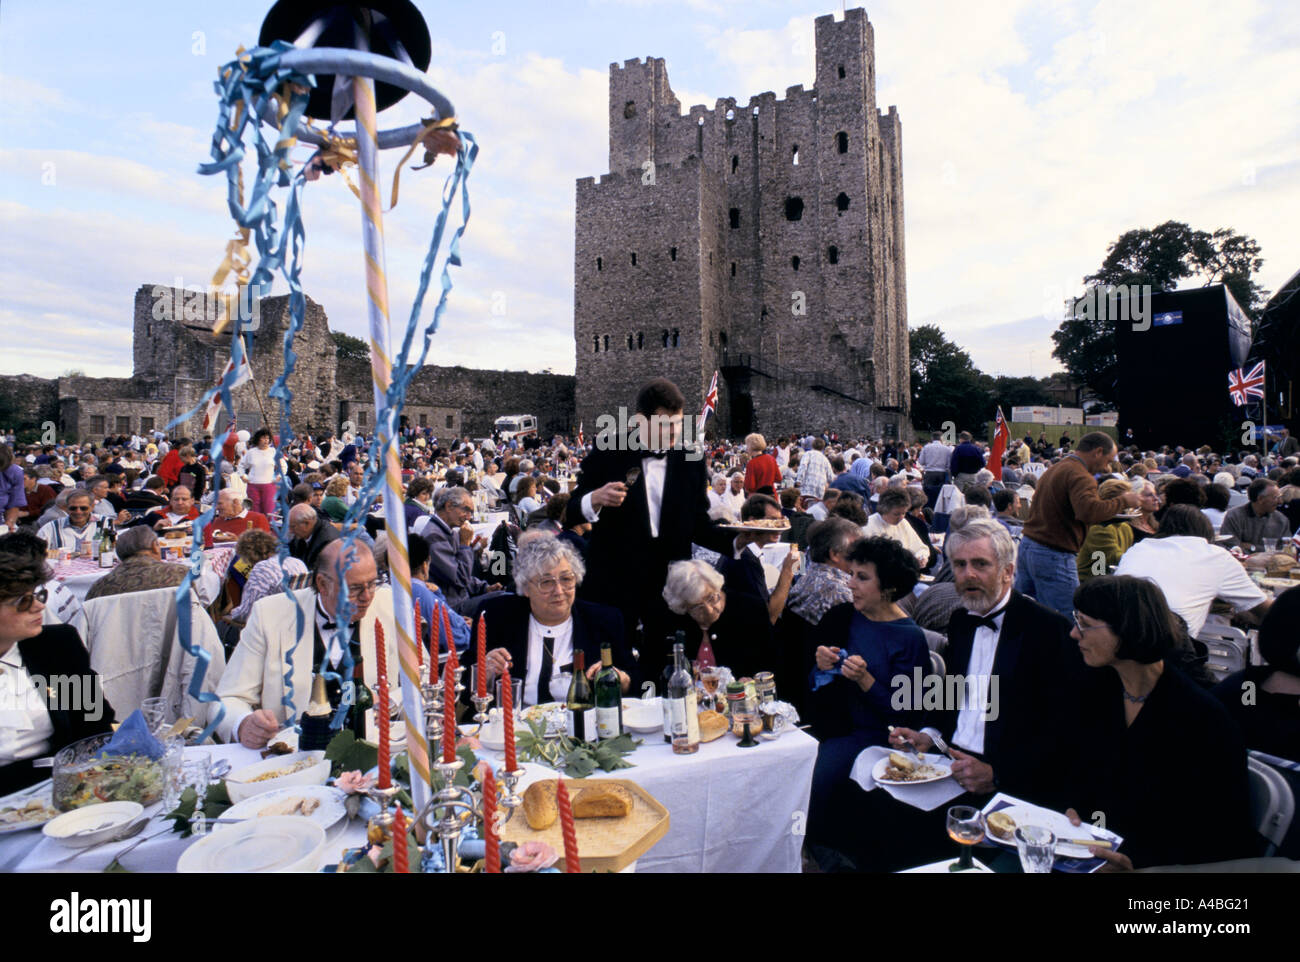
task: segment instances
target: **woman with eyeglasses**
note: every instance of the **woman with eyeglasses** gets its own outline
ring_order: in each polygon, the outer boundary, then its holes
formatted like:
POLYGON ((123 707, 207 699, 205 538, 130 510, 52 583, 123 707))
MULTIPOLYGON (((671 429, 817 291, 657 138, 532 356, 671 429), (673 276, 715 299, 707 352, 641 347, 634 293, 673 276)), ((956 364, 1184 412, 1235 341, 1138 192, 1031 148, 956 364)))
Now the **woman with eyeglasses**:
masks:
MULTIPOLYGON (((528 705, 565 700, 576 651, 583 651, 587 675, 593 678, 600 668, 601 644, 610 644, 624 693, 638 695, 640 677, 626 642, 622 615, 616 608, 575 599, 587 568, 571 545, 548 532, 526 535, 518 548, 515 560, 515 583, 518 594, 493 595, 480 607, 474 628, 476 638, 479 620, 486 624, 486 666, 490 681, 509 669, 513 680, 523 680, 522 703, 528 705)), ((475 646, 470 646, 468 664, 475 661, 475 646)))
POLYGON ((26 534, 0 535, 0 797, 42 780, 48 772, 32 768, 32 760, 49 756, 72 742, 110 730, 114 715, 76 629, 64 624, 42 624, 47 594, 43 584, 50 578, 39 543, 26 534))
MULTIPOLYGON (((685 630, 685 654, 688 660, 702 667, 728 667, 736 678, 751 677, 762 671, 778 672, 783 664, 773 644, 771 623, 766 605, 752 595, 726 590, 724 575, 701 559, 670 563, 663 596, 669 610, 678 617, 669 622, 668 631, 685 630)), ((791 683, 791 679, 776 677, 778 689, 791 683)), ((671 646, 673 640, 670 636, 663 643, 671 646)), ((665 658, 670 661, 670 646, 665 658)), ((648 645, 659 639, 647 639, 648 645)))
POLYGON ((1184 631, 1158 587, 1148 580, 1129 576, 1099 576, 1081 585, 1074 593, 1075 627, 1071 633, 1089 669, 1081 682, 1075 728, 1061 751, 1070 759, 1064 800, 1073 821, 1104 812, 1106 827, 1126 838, 1118 852, 1094 849, 1112 870, 1221 861, 1257 855, 1252 838, 1246 750, 1241 733, 1224 708, 1172 663, 1184 631))

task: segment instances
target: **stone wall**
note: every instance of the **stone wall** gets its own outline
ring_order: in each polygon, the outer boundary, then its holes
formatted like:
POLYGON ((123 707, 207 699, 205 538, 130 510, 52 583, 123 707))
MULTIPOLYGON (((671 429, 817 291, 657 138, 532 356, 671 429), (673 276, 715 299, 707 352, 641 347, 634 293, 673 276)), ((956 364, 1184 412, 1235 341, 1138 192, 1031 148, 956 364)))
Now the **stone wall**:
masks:
POLYGON ((810 419, 827 416, 835 429, 884 433, 883 425, 905 423, 910 402, 901 169, 901 124, 895 107, 883 114, 875 108, 874 31, 860 8, 837 20, 830 16, 816 18, 816 89, 788 88, 784 100, 767 91, 742 104, 729 97, 682 113, 661 58, 611 64, 609 85, 610 175, 578 180, 575 297, 579 417, 629 402, 639 383, 655 373, 671 377, 683 389, 690 409, 699 403, 714 368, 721 367, 728 382, 718 424, 734 436, 759 425, 770 431, 807 430, 810 419), (678 327, 682 350, 668 354, 638 346, 641 327, 678 327), (755 372, 779 372, 783 390, 760 402, 755 372), (800 384, 818 385, 836 393, 814 398, 800 384))

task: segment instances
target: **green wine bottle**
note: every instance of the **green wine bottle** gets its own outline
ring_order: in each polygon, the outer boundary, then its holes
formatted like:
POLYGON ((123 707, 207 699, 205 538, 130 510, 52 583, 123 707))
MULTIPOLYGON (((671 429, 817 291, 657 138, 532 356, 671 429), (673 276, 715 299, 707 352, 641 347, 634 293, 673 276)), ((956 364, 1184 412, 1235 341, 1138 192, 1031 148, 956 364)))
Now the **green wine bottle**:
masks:
POLYGON ((612 739, 622 734, 622 687, 620 677, 612 662, 612 650, 609 643, 601 645, 601 659, 602 667, 595 679, 595 700, 597 716, 597 730, 600 739, 612 739))

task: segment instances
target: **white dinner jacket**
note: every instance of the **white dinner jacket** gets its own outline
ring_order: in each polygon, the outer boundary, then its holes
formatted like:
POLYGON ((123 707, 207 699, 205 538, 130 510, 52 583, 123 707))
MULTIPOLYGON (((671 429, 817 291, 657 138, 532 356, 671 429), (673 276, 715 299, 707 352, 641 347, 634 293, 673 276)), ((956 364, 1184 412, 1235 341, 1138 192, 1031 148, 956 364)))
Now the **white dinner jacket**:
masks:
MULTIPOLYGON (((311 699, 316 592, 310 587, 293 592, 296 605, 279 592, 256 601, 217 690, 226 713, 216 731, 225 742, 235 742, 241 720, 257 708, 270 709, 286 726, 297 720, 288 718, 282 701, 288 653, 293 650, 292 697, 296 714, 300 717, 311 699), (303 635, 295 650, 296 610, 303 613, 303 635)), ((390 697, 397 700, 399 677, 391 586, 380 586, 359 627, 366 685, 376 691, 375 625, 377 617, 383 619, 390 697)))

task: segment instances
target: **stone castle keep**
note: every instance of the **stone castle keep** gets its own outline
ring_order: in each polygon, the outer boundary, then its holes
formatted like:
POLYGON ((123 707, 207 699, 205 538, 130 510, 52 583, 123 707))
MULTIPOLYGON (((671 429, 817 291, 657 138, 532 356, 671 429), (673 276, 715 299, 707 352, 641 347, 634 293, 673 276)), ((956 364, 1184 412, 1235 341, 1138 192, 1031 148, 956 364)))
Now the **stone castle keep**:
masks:
POLYGON ((901 125, 895 106, 882 113, 875 105, 874 30, 862 9, 853 9, 839 22, 829 15, 816 19, 816 87, 791 86, 782 101, 769 91, 742 103, 720 98, 712 110, 697 105, 683 115, 662 59, 632 60, 609 67, 609 174, 578 179, 575 268, 576 414, 586 424, 633 402, 636 386, 650 376, 667 376, 684 391, 688 414, 698 413, 714 369, 720 370, 717 433, 737 438, 754 429, 772 435, 812 429, 893 437, 908 431, 910 399, 903 224, 901 125))
MULTIPOLYGON (((816 88, 789 87, 782 101, 769 91, 740 104, 729 98, 682 113, 661 58, 609 66, 609 174, 577 180, 575 262, 576 377, 425 366, 412 383, 405 414, 407 425, 432 428, 438 436, 488 435, 498 415, 535 413, 542 436, 598 432, 598 418, 632 406, 638 386, 652 376, 668 376, 684 391, 687 415, 698 413, 714 370, 719 370, 719 406, 710 434, 738 438, 755 429, 772 436, 810 430, 890 437, 911 434, 900 119, 896 108, 876 109, 873 28, 862 9, 816 18, 816 88)), ((0 376, 0 410, 18 429, 53 421, 60 436, 89 439, 161 429, 191 408, 217 379, 229 358, 229 335, 211 335, 216 304, 204 295, 145 284, 134 295, 132 378, 0 376)), ((376 418, 368 360, 339 356, 322 306, 308 299, 304 327, 295 341, 293 429, 318 436, 348 423, 368 434, 376 418)), ((251 355, 255 382, 234 392, 239 428, 261 426, 260 395, 275 428, 280 414, 266 396, 282 368, 288 297, 263 298, 251 355)), ((201 435, 198 417, 179 433, 201 435)))

